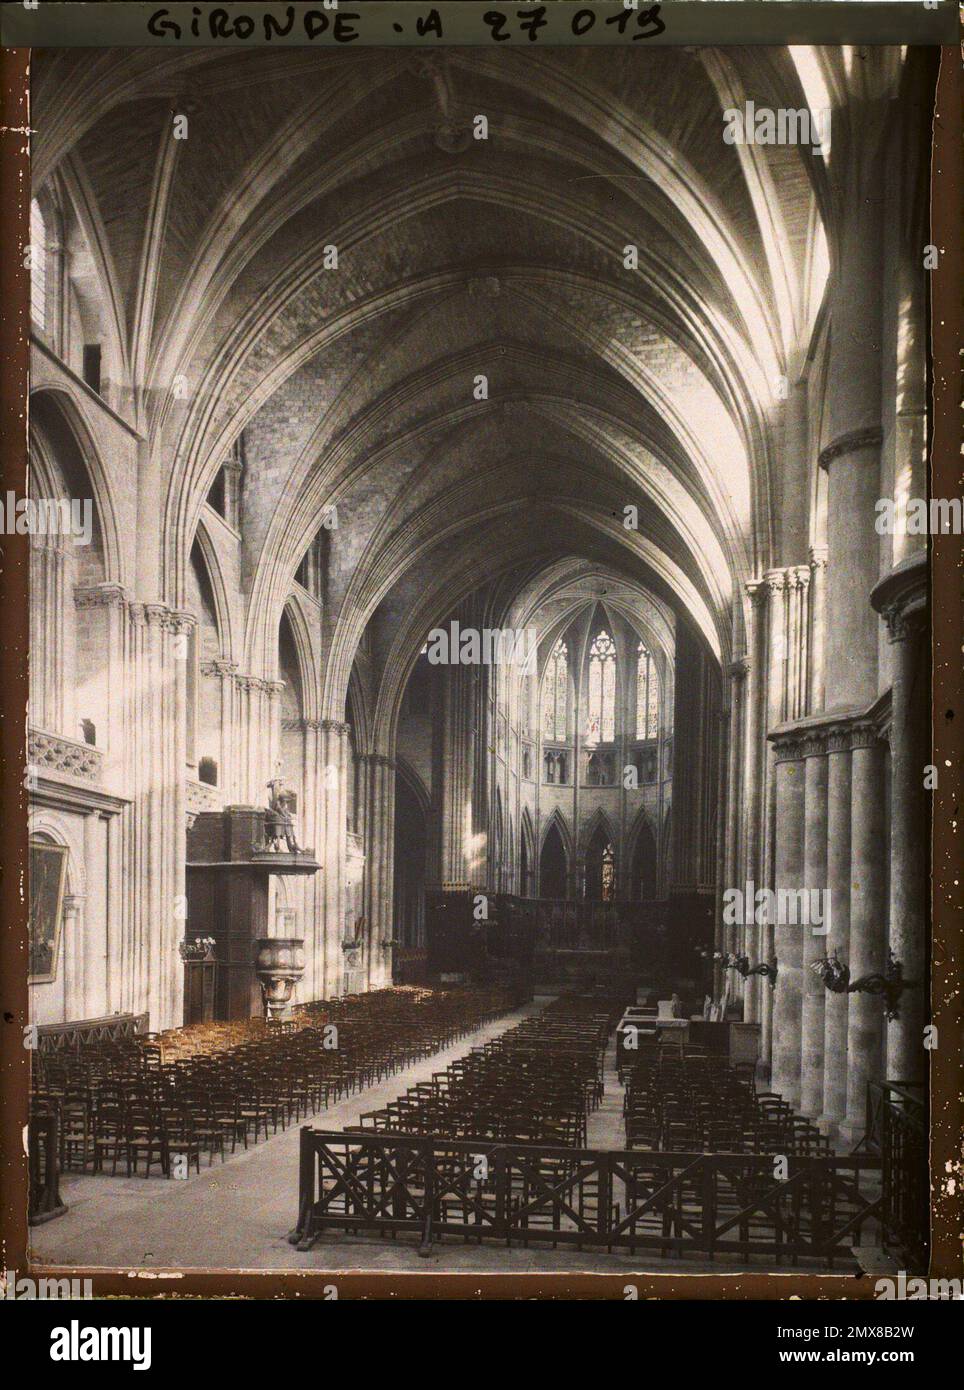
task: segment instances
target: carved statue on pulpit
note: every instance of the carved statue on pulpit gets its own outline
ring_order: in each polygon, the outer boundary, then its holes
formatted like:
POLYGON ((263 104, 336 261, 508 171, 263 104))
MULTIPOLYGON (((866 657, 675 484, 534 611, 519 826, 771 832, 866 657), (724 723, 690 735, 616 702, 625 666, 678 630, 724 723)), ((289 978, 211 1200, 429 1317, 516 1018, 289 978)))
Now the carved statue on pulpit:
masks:
POLYGON ((294 795, 286 787, 279 768, 278 774, 267 784, 270 795, 264 823, 265 844, 269 850, 279 852, 286 851, 293 854, 301 852, 295 836, 293 807, 294 803, 294 795))

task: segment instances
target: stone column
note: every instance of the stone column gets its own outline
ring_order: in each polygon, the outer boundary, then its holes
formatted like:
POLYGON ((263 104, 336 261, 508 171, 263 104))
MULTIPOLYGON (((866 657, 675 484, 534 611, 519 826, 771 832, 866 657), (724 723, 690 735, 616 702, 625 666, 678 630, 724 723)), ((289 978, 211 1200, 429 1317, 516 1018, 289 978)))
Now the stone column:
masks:
POLYGON ((65 620, 68 610, 67 573, 67 547, 64 537, 56 533, 30 535, 30 589, 32 598, 29 610, 31 666, 29 722, 35 727, 77 738, 77 727, 66 723, 65 694, 73 691, 74 676, 68 665, 65 620))
POLYGON ((809 698, 809 709, 814 713, 824 707, 825 690, 826 604, 827 546, 815 546, 810 548, 810 596, 809 677, 810 681, 809 698))
MULTIPOLYGON (((748 669, 744 749, 745 827, 743 839, 743 880, 761 884, 762 756, 765 733, 765 689, 764 685, 765 653, 764 607, 766 590, 761 582, 746 585, 750 601, 750 616, 748 638, 748 669)), ((763 983, 758 976, 746 981, 744 997, 744 1021, 761 1021, 763 983)), ((754 964, 760 960, 760 940, 763 934, 748 917, 742 932, 742 948, 754 964)))
MULTIPOLYGON (((927 425, 926 402, 927 379, 926 360, 927 328, 926 293, 929 274, 921 264, 921 245, 929 239, 925 233, 926 215, 918 213, 905 231, 906 241, 902 247, 898 265, 899 307, 894 454, 894 499, 901 503, 912 498, 925 498, 927 494, 927 425)), ((926 537, 907 534, 906 527, 898 526, 893 538, 892 564, 896 568, 912 553, 926 547, 926 537)))
MULTIPOLYGON (((301 925, 305 943, 306 969, 300 989, 303 998, 308 1001, 324 997, 325 983, 324 883, 325 873, 323 869, 306 879, 303 896, 304 921, 301 925)), ((300 817, 300 843, 313 850, 321 861, 321 820, 324 791, 324 770, 320 749, 320 720, 307 718, 301 721, 303 733, 304 799, 300 817)))
MULTIPOLYGON (((868 599, 879 574, 879 538, 875 528, 875 507, 881 489, 881 280, 883 272, 884 181, 883 140, 891 107, 882 89, 879 97, 851 102, 840 140, 835 139, 831 173, 837 208, 837 270, 830 283, 830 345, 824 446, 818 462, 827 470, 827 547, 826 704, 828 709, 867 707, 877 694, 878 622, 868 599)), ((886 81, 873 55, 860 75, 869 92, 876 80, 886 81)))
POLYGON ((208 662, 202 663, 200 667, 201 675, 219 680, 220 698, 220 725, 218 785, 223 805, 237 804, 240 797, 237 758, 238 729, 236 680, 238 668, 237 663, 224 658, 216 658, 208 662))
POLYGON ((64 895, 60 955, 64 977, 64 1022, 83 1018, 84 998, 82 922, 83 916, 84 894, 68 893, 64 895))
POLYGON ((825 737, 818 734, 807 738, 804 744, 806 787, 806 803, 804 837, 804 886, 811 897, 811 923, 803 927, 802 980, 802 1060, 800 1110, 804 1115, 815 1118, 822 1113, 824 1085, 825 991, 823 981, 812 968, 813 964, 826 954, 829 929, 832 925, 833 900, 830 896, 830 922, 822 911, 823 921, 817 926, 813 920, 814 894, 818 895, 822 903, 826 902, 828 842, 828 757, 825 737))
POLYGON ((380 988, 391 983, 392 952, 383 945, 393 937, 393 891, 395 763, 384 755, 375 753, 363 756, 364 775, 368 784, 364 847, 366 866, 365 872, 364 909, 367 925, 366 977, 368 989, 380 988))
POLYGON ((788 605, 787 628, 787 669, 784 718, 790 720, 802 719, 810 709, 809 654, 811 568, 807 566, 791 566, 787 571, 788 605))
MULTIPOLYGON (((831 931, 825 941, 828 955, 836 953, 841 961, 848 961, 850 946, 851 789, 851 734, 846 725, 829 728, 827 735, 828 762, 827 791, 827 881, 832 907, 831 931)), ((847 1039, 850 995, 826 993, 824 1004, 824 1061, 823 1112, 819 1120, 820 1128, 830 1135, 835 1135, 846 1113, 847 1095, 847 1039)))
POLYGON ((236 781, 241 804, 264 806, 267 796, 267 784, 274 774, 278 756, 280 695, 285 683, 252 675, 242 675, 234 677, 238 698, 238 756, 236 781))
MULTIPOLYGON (((85 712, 96 714, 96 746, 105 750, 104 774, 106 785, 124 794, 123 752, 131 736, 138 736, 130 722, 129 702, 117 694, 131 691, 127 661, 127 595, 121 586, 110 583, 74 587, 73 600, 78 622, 84 626, 88 651, 97 654, 98 662, 86 672, 84 695, 85 712)), ((72 737, 80 737, 77 725, 69 731, 72 737)))
MULTIPOLYGON (((746 678, 749 664, 746 658, 741 658, 730 664, 730 710, 726 774, 726 818, 723 861, 720 890, 738 887, 741 881, 741 814, 743 803, 742 769, 743 765, 743 733, 745 725, 745 710, 746 678)), ((722 925, 718 948, 727 954, 739 954, 743 948, 740 924, 722 925)), ((734 972, 729 972, 730 998, 736 1000, 743 994, 744 981, 734 972)), ((713 977, 717 998, 725 986, 724 972, 718 969, 713 977)), ((718 921, 722 922, 722 914, 718 903, 718 921)))
MULTIPOLYGON (((774 928, 774 949, 778 964, 778 977, 773 999, 771 1088, 796 1108, 800 1105, 801 1062, 803 929, 799 923, 778 921, 774 928)), ((795 893, 801 888, 803 877, 805 782, 805 763, 801 757, 799 739, 777 740, 774 750, 775 760, 776 820, 778 828, 775 845, 774 883, 778 896, 782 888, 795 893)))
MULTIPOLYGON (((851 982, 867 974, 884 972, 887 936, 886 914, 887 908, 884 779, 884 748, 876 728, 869 721, 856 724, 853 735, 851 798, 851 901, 849 965, 851 982)), ((865 1129, 867 1082, 881 1078, 884 1037, 884 1002, 879 996, 854 992, 850 997, 847 1044, 847 1113, 839 1131, 845 1143, 855 1142, 865 1129)))
POLYGON ((321 775, 321 795, 317 825, 316 854, 322 866, 323 920, 321 930, 324 960, 324 982, 323 993, 326 997, 339 991, 342 977, 342 942, 345 895, 345 867, 347 851, 347 780, 349 764, 349 724, 325 719, 319 725, 319 760, 321 775))
MULTIPOLYGON (((789 569, 768 571, 764 579, 767 601, 766 676, 765 705, 766 732, 772 731, 785 720, 787 712, 788 633, 791 585, 789 569)), ((775 747, 767 740, 763 757, 763 789, 764 801, 763 844, 758 887, 776 887, 777 852, 787 835, 778 805, 775 747)), ((775 994, 768 985, 760 992, 762 1033, 761 1050, 764 1063, 772 1062, 775 994)), ((777 952, 777 934, 773 922, 758 928, 758 961, 769 961, 777 952)), ((784 860, 784 871, 788 869, 791 860, 784 860)), ((799 1065, 797 1061, 797 1086, 799 1086, 799 1065)), ((792 856, 796 852, 784 846, 792 856)), ((799 779, 802 786, 802 767, 799 779)))
POLYGON ((82 954, 83 992, 81 1017, 100 1017, 107 1013, 106 980, 106 932, 107 904, 105 900, 105 874, 95 872, 95 866, 100 864, 106 867, 107 857, 105 823, 96 812, 91 811, 84 817, 83 830, 87 896, 80 917, 80 924, 76 947, 82 954), (85 930, 87 920, 97 924, 98 930, 85 930))
POLYGON ((889 1080, 919 1083, 925 1079, 926 1062, 923 1039, 927 999, 927 971, 925 930, 927 898, 927 800, 923 784, 924 767, 928 760, 929 721, 926 640, 926 557, 919 555, 906 560, 886 577, 875 592, 875 604, 883 610, 892 649, 890 884, 890 951, 902 967, 904 979, 910 982, 899 1002, 899 1017, 887 1024, 886 1074, 889 1080))
POLYGON ((185 918, 185 834, 186 668, 193 615, 176 612, 161 604, 134 603, 129 606, 131 711, 127 782, 132 798, 128 919, 131 924, 132 1010, 148 1010, 153 1031, 180 1025, 183 1015, 183 977, 177 950, 185 918))
POLYGON ((474 772, 473 743, 473 703, 474 683, 471 678, 471 668, 455 664, 443 668, 443 719, 440 743, 440 765, 442 812, 441 821, 441 877, 443 882, 460 883, 468 881, 474 861, 470 862, 473 821, 473 790, 474 772))

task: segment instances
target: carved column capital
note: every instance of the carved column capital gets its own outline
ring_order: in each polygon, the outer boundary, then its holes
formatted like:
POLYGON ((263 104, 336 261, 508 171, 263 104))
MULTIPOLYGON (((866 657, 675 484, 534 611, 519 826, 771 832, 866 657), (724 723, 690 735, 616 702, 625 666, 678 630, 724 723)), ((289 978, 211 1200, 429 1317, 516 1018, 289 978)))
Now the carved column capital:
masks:
POLYGON ((871 748, 879 745, 883 742, 880 729, 877 724, 869 720, 859 720, 851 726, 851 749, 871 748))
POLYGON ((818 570, 826 568, 828 557, 828 548, 825 544, 820 546, 811 546, 809 549, 809 562, 811 571, 818 570))
POLYGON ((238 663, 219 657, 201 663, 200 667, 202 674, 227 678, 236 674, 238 670, 238 663))
POLYGON ((910 605, 901 600, 897 600, 883 607, 881 615, 887 628, 888 639, 891 644, 905 641, 919 633, 926 625, 926 603, 922 602, 910 605))
POLYGON ((774 750, 774 763, 802 760, 806 755, 804 750, 808 735, 798 729, 769 736, 774 750))
POLYGON ((769 594, 781 593, 787 589, 789 582, 789 572, 784 567, 767 571, 764 575, 762 582, 768 595, 769 594))
POLYGON ((168 630, 178 635, 188 634, 196 628, 197 620, 194 614, 184 610, 173 610, 169 610, 165 625, 168 630))
POLYGON ((349 734, 351 727, 347 722, 328 719, 323 719, 319 722, 319 726, 322 732, 336 735, 345 736, 349 734))
POLYGON ((74 601, 77 608, 88 609, 100 607, 111 608, 123 608, 127 602, 126 591, 121 584, 103 583, 92 585, 75 585, 74 590, 74 601))

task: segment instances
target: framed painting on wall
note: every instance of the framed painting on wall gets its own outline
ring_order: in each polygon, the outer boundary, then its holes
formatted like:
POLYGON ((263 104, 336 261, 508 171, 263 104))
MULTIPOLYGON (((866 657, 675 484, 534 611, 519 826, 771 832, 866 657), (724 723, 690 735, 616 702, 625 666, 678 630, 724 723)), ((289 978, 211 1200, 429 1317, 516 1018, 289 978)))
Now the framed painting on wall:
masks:
POLYGON ((68 848, 51 842, 30 841, 29 887, 30 891, 30 950, 29 973, 31 983, 49 982, 55 979, 63 906, 68 848))

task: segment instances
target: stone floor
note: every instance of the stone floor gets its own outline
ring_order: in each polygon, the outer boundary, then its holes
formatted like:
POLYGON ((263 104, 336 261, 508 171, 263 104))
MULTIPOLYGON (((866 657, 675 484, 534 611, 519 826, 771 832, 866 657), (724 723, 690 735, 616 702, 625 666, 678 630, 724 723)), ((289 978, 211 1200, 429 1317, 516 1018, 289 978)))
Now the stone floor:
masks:
MULTIPOLYGON (((435 1246, 428 1259, 418 1255, 417 1240, 384 1240, 334 1232, 307 1252, 298 1252, 285 1239, 296 1218, 299 1132, 294 1124, 284 1132, 208 1168, 182 1182, 160 1178, 65 1175, 60 1188, 69 1209, 64 1216, 30 1231, 32 1260, 43 1265, 135 1269, 187 1269, 453 1272, 457 1273, 596 1272, 728 1273, 738 1267, 721 1260, 711 1264, 597 1252, 447 1243, 435 1246)), ((377 1108, 482 1042, 501 1033, 546 1003, 538 997, 533 1004, 508 1015, 425 1060, 311 1118, 313 1125, 336 1129, 355 1122, 361 1111, 377 1108)), ((615 1042, 606 1057, 606 1088, 601 1107, 589 1118, 588 1148, 623 1148, 622 1093, 615 1070, 615 1042)), ((798 1273, 800 1269, 780 1271, 757 1260, 752 1271, 798 1273)))

